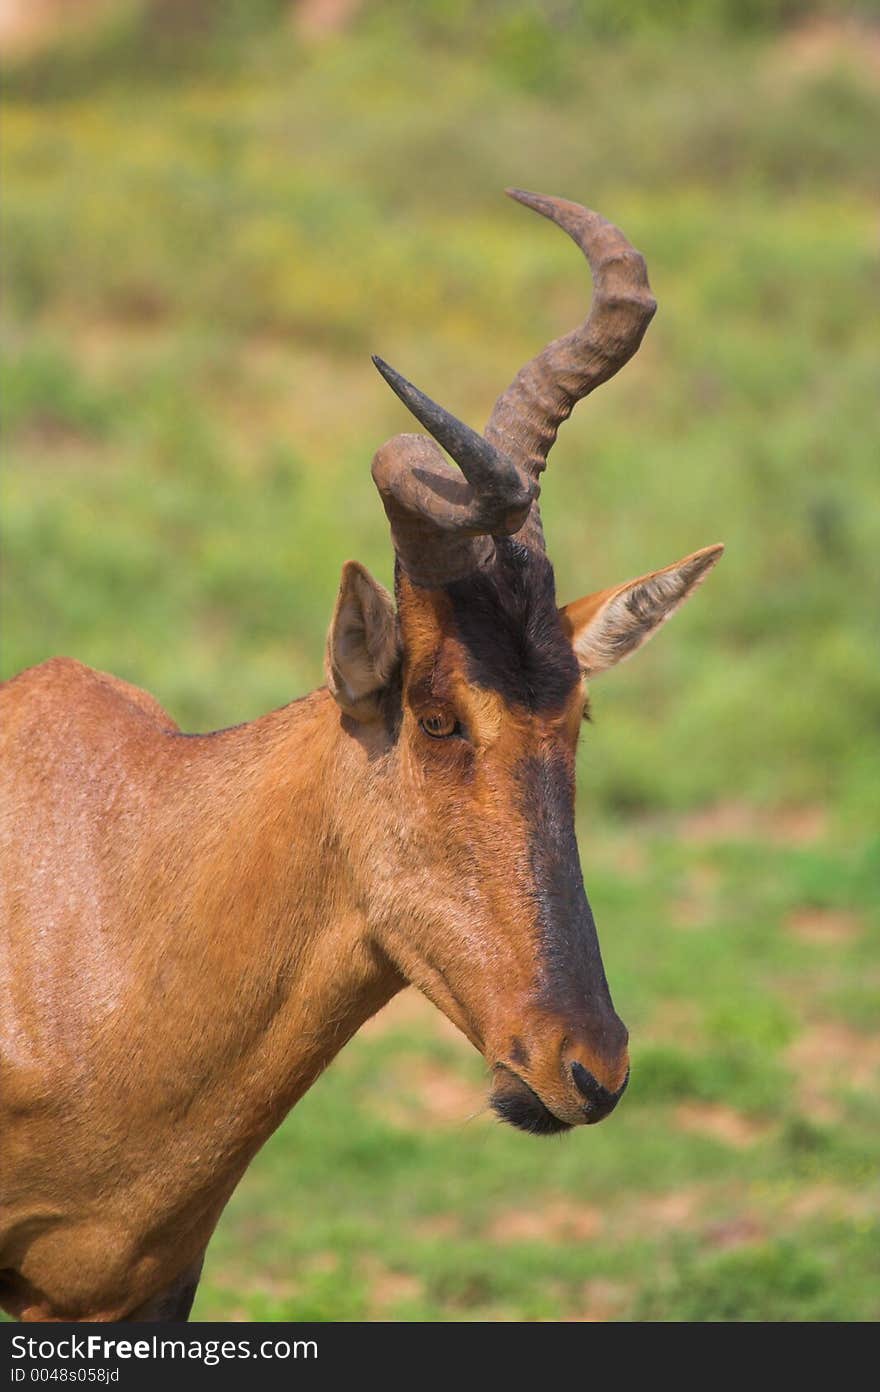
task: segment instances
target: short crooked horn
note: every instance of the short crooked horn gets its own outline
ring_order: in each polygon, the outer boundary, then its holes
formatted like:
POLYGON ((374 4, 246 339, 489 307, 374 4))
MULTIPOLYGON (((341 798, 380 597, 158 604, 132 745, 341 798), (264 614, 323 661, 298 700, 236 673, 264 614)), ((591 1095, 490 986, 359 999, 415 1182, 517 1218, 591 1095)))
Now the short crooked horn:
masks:
POLYGON ((438 443, 418 435, 398 435, 381 448, 373 460, 372 473, 391 524, 395 550, 406 573, 417 583, 434 586, 461 578, 487 562, 494 550, 493 537, 519 532, 538 493, 538 484, 502 450, 442 408, 382 360, 374 356, 374 364, 402 402, 438 443), (441 445, 459 465, 460 473, 451 467, 436 444, 441 445))

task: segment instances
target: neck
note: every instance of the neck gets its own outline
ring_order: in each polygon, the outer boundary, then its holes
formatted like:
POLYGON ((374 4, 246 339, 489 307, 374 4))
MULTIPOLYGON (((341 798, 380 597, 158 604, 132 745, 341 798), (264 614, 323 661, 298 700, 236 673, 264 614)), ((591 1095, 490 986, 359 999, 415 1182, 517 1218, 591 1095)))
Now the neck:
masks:
POLYGON ((218 1130, 218 1145, 241 1152, 246 1161, 358 1028, 404 984, 367 933, 367 903, 357 861, 357 814, 376 754, 363 727, 350 727, 324 689, 249 726, 194 740, 168 736, 185 768, 180 797, 165 802, 171 821, 190 827, 185 845, 176 844, 174 864, 167 862, 170 837, 157 847, 150 880, 156 912, 167 911, 169 883, 180 889, 162 947, 174 965, 163 984, 165 1052, 187 1041, 179 1076, 179 1101, 218 1130))

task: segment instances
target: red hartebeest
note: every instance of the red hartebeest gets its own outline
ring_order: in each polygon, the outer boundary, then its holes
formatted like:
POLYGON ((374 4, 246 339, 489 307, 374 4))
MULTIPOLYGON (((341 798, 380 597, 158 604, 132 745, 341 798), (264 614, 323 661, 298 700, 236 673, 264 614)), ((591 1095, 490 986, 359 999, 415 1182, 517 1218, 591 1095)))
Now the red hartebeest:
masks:
POLYGON ((628 1082, 627 1031, 613 1008, 579 866, 574 827, 574 769, 585 682, 637 649, 703 579, 722 551, 714 545, 650 574, 558 608, 537 506, 538 481, 558 428, 576 404, 634 354, 655 310, 643 261, 614 226, 575 204, 515 191, 512 196, 560 225, 587 255, 595 282, 592 309, 584 325, 543 349, 498 400, 483 437, 456 420, 378 359, 379 371, 431 436, 400 434, 377 452, 372 471, 388 517, 396 556, 396 604, 357 562, 346 562, 326 648, 327 686, 246 726, 186 737, 152 697, 116 678, 59 658, 23 673, 2 688, 2 920, 0 954, 0 1302, 21 1320, 186 1318, 205 1249, 226 1202, 255 1153, 358 1027, 408 982, 422 990, 484 1055, 493 1077, 491 1103, 502 1119, 543 1135, 604 1118, 628 1082))

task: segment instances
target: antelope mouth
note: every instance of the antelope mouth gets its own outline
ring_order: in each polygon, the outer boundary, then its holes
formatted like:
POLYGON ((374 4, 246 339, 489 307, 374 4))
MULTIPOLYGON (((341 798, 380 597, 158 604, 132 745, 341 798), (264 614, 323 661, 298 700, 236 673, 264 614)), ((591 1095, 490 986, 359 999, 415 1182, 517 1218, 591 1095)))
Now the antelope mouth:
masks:
POLYGON ((490 1105, 501 1120, 529 1134, 543 1136, 561 1134, 571 1130, 572 1126, 552 1113, 529 1085, 513 1071, 502 1065, 497 1069, 497 1080, 490 1097, 490 1105))

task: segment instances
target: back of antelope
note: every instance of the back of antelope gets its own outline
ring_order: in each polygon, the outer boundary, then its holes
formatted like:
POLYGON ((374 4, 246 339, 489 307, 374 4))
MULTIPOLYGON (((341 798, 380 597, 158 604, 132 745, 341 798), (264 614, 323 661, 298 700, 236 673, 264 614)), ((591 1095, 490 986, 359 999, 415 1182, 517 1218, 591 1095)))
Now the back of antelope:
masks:
POLYGON ((187 1318, 210 1234, 250 1159, 359 1026, 409 982, 425 993, 483 1053, 492 1077, 491 1102, 501 1119, 540 1135, 598 1122, 615 1108, 629 1077, 626 1029, 613 1008, 578 860, 574 826, 575 756, 588 681, 636 650, 699 584, 722 552, 712 545, 660 570, 558 607, 538 509, 539 480, 559 426, 577 403, 634 354, 655 310, 643 261, 614 226, 576 204, 512 190, 513 197, 562 226, 589 258, 595 289, 586 323, 541 351, 497 401, 483 436, 468 428, 377 359, 378 370, 430 435, 398 435, 376 453, 372 473, 390 523, 396 561, 394 599, 355 561, 346 562, 327 642, 326 687, 247 726, 186 737, 152 697, 116 678, 59 658, 23 673, 2 687, 2 921, 0 947, 0 1302, 21 1320, 187 1318))

